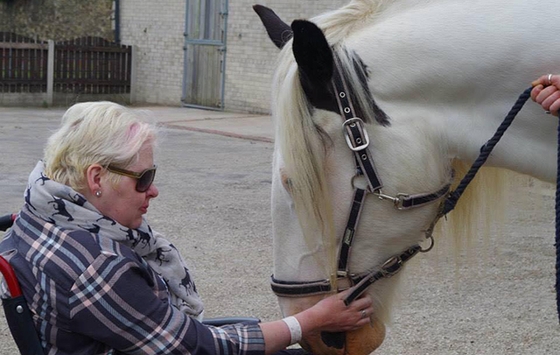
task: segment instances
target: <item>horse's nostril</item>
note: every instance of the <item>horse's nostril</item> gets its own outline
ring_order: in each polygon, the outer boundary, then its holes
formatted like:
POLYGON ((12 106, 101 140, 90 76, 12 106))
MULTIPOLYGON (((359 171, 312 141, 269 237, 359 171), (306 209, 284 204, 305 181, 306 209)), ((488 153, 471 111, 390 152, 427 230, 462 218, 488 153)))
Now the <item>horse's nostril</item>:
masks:
POLYGON ((338 349, 342 349, 344 347, 345 343, 345 333, 341 332, 321 332, 321 339, 326 346, 338 349))

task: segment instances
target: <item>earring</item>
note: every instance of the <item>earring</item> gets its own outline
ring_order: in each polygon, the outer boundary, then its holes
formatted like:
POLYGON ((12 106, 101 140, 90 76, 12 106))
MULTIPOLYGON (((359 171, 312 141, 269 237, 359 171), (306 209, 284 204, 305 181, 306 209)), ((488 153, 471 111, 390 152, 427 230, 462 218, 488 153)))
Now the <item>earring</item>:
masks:
POLYGON ((101 191, 99 190, 95 192, 95 195, 98 197, 102 196, 101 195, 101 191))

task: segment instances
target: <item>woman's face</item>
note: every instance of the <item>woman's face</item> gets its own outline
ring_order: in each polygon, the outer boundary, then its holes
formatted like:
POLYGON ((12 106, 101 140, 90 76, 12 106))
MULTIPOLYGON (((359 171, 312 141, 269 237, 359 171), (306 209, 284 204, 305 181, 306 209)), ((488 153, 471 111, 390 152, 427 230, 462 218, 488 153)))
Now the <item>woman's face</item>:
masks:
MULTIPOLYGON (((96 198, 96 206, 102 214, 113 219, 122 225, 134 229, 138 228, 142 223, 142 216, 147 212, 151 198, 158 197, 159 191, 153 183, 146 192, 136 192, 136 179, 128 176, 120 176, 119 184, 115 185, 109 180, 113 173, 106 171, 102 178, 102 192, 101 196, 96 198)), ((146 169, 153 167, 154 163, 153 158, 153 147, 149 144, 145 144, 140 152, 138 161, 134 164, 125 168, 128 170, 140 173, 146 169)))

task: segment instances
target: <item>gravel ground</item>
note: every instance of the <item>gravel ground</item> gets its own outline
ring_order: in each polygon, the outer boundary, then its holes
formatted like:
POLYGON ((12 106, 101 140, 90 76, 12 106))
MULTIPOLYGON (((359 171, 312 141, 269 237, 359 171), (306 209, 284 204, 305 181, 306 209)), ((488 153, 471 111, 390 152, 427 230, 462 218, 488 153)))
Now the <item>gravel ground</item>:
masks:
MULTIPOLYGON (((511 208, 500 234, 477 240, 457 255, 449 250, 450 241, 445 237, 438 240, 436 250, 413 259, 404 274, 399 303, 395 308, 393 324, 384 343, 374 354, 560 354, 560 329, 555 307, 554 276, 554 196, 550 187, 533 181, 516 184, 508 204, 511 208)), ((269 207, 270 173, 273 144, 166 128, 157 162, 159 167, 156 182, 161 194, 150 208, 148 217, 153 227, 167 235, 182 252, 188 261, 206 305, 206 316, 256 316, 266 321, 280 317, 275 298, 269 288, 272 259, 269 207)), ((60 110, 22 110, 1 108, 0 113, 0 199, 4 213, 15 211, 20 207, 27 176, 40 156, 46 138, 59 122, 60 110)), ((0 311, 0 355, 17 353, 0 311)))

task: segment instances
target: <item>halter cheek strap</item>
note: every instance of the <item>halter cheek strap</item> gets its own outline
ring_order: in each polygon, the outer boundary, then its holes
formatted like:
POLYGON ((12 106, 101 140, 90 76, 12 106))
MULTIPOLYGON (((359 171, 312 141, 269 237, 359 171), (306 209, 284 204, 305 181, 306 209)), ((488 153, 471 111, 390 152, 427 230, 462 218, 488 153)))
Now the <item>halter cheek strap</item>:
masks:
POLYGON ((379 191, 382 187, 382 183, 379 177, 367 146, 370 144, 369 137, 364 127, 364 123, 361 118, 356 117, 354 108, 348 96, 348 90, 346 82, 341 74, 340 64, 337 56, 334 56, 334 61, 336 65, 336 69, 334 72, 332 82, 337 103, 341 114, 344 119, 343 126, 346 141, 349 148, 353 151, 357 167, 360 173, 365 175, 368 183, 368 189, 371 191, 379 191))

